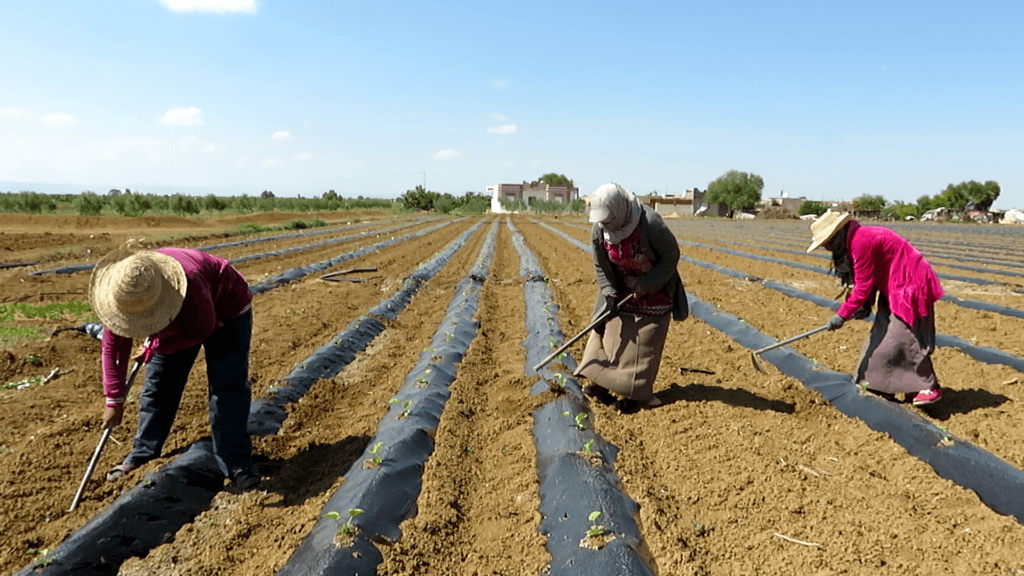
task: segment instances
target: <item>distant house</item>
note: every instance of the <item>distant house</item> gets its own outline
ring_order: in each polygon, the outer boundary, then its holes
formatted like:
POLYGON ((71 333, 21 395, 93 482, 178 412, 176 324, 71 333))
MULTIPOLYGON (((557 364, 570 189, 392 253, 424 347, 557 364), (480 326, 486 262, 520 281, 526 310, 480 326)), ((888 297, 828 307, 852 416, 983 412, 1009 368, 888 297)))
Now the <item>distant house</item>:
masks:
POLYGON ((579 197, 579 191, 578 187, 554 186, 542 181, 535 181, 529 182, 525 181, 521 184, 498 184, 486 187, 487 193, 491 198, 491 211, 495 213, 505 212, 501 205, 501 201, 513 201, 518 200, 529 206, 538 200, 552 202, 559 202, 567 204, 579 197))
POLYGON ((664 216, 674 214, 678 216, 686 215, 688 216, 694 214, 694 190, 687 190, 682 194, 651 195, 640 198, 647 204, 664 216))

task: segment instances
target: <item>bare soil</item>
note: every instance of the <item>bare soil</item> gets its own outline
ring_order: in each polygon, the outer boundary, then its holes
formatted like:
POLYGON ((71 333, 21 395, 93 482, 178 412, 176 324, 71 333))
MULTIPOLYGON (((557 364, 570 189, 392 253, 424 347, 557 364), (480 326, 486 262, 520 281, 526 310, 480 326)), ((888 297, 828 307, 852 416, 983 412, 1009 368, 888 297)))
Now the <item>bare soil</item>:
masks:
MULTIPOLYGON (((884 434, 842 414, 799 382, 768 366, 768 376, 752 370, 749 351, 695 318, 672 324, 656 389, 664 406, 626 416, 607 406, 593 405, 595 431, 620 448, 615 464, 624 490, 640 504, 641 529, 662 575, 817 574, 965 574, 1024 575, 1024 526, 991 510, 972 492, 947 481, 884 434)), ((404 523, 400 540, 382 548, 381 574, 540 574, 551 559, 537 530, 540 522, 531 412, 551 395, 530 396, 525 375, 523 282, 509 229, 502 224, 477 315, 481 327, 458 370, 424 475, 415 515, 404 523)), ((322 380, 292 407, 279 434, 254 440, 264 480, 259 489, 242 495, 220 493, 213 506, 147 556, 126 561, 120 574, 201 575, 271 574, 286 563, 372 435, 391 398, 437 329, 457 282, 467 274, 484 242, 484 225, 369 348, 336 377, 322 380)), ((0 520, 6 540, 0 551, 0 574, 16 572, 34 561, 30 549, 52 549, 139 480, 209 432, 204 365, 198 361, 164 455, 123 480, 106 483, 102 475, 129 451, 134 424, 116 428, 78 511, 66 512, 102 431, 99 341, 71 330, 51 338, 0 348, 0 380, 8 382, 61 370, 59 378, 21 390, 0 390, 0 520)), ((255 398, 382 298, 390 296, 409 273, 476 222, 465 218, 415 240, 384 248, 342 266, 378 268, 362 283, 326 282, 313 275, 255 297, 251 371, 255 398)), ((89 273, 31 276, 30 271, 94 261, 126 239, 143 237, 149 246, 215 244, 225 231, 245 222, 272 224, 304 215, 272 213, 204 222, 174 218, 6 217, 0 236, 0 264, 39 261, 36 265, 0 269, 0 303, 86 300, 89 273)), ((982 364, 955 350, 939 349, 934 358, 947 396, 935 406, 912 409, 1019 468, 1024 467, 1018 403, 1024 376, 1007 367, 982 364)), ((689 291, 773 336, 788 337, 824 323, 831 311, 681 261, 678 267, 689 291)), ((547 273, 567 338, 588 324, 596 287, 590 255, 525 216, 514 221, 547 273)), ((938 330, 1016 354, 1021 347, 1024 321, 939 303, 938 330)), ((684 245, 683 254, 834 297, 834 278, 684 245)), ((793 347, 834 370, 852 372, 869 324, 853 321, 841 330, 802 340, 793 347)), ((709 244, 715 236, 736 235, 752 242, 771 233, 807 236, 806 222, 779 220, 754 224, 674 221, 679 240, 709 244)), ((250 282, 378 242, 373 237, 238 265, 250 282)), ((380 212, 317 214, 333 225, 369 220, 378 231, 396 224, 380 212)), ((284 240, 214 252, 229 259, 308 242, 284 240)), ((543 221, 585 242, 589 237, 584 219, 562 218, 543 221)), ((19 322, 51 330, 77 321, 24 319, 19 322)), ((1021 307, 1021 295, 996 290, 1000 303, 1021 307)), ((948 292, 966 297, 970 288, 944 283, 948 292)), ((415 223, 403 234, 435 223, 415 223)), ((125 422, 136 420, 131 404, 125 422)))

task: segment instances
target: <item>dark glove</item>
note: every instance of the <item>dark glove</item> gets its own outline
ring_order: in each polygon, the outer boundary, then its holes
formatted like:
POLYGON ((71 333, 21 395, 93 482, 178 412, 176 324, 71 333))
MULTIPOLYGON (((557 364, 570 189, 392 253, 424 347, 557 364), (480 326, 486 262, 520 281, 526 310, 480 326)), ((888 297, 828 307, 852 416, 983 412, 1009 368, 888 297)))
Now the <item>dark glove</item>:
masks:
POLYGON ((612 294, 605 294, 606 306, 606 312, 610 312, 613 317, 618 311, 618 301, 616 295, 612 294))
POLYGON ((834 330, 842 327, 846 320, 841 316, 836 314, 830 318, 827 324, 829 330, 834 330))

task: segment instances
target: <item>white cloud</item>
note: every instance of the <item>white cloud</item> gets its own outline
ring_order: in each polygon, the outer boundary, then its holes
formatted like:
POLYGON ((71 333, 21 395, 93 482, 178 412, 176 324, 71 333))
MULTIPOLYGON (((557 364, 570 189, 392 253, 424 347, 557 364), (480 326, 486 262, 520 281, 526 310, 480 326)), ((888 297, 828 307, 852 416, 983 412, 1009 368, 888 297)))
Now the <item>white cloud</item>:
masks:
POLYGON ((497 87, 502 88, 506 87, 508 84, 508 80, 504 79, 499 79, 494 81, 494 85, 497 87))
POLYGON ((26 110, 21 108, 15 107, 0 107, 0 118, 5 118, 14 119, 28 117, 30 113, 26 110))
POLYGON ((491 113, 491 118, 499 122, 504 122, 508 120, 509 119, 505 116, 500 114, 495 113, 491 113))
POLYGON ((181 107, 179 106, 165 112, 162 116, 161 121, 164 125, 175 126, 202 126, 204 123, 201 110, 195 107, 181 107))
POLYGON ((291 140, 294 138, 290 131, 283 130, 281 131, 276 131, 271 135, 271 139, 275 141, 286 141, 291 140))
POLYGON ((248 167, 250 163, 250 158, 247 156, 238 156, 235 161, 235 167, 240 169, 248 167))
POLYGON ((446 149, 443 149, 437 152, 434 157, 435 159, 448 158, 456 158, 461 156, 461 153, 454 149, 450 148, 446 149))
POLYGON ((252 14, 257 11, 256 0, 161 0, 161 3, 170 10, 176 12, 212 12, 221 14, 231 12, 240 12, 252 14))
POLYGON ((269 158, 262 161, 262 166, 266 168, 274 168, 279 167, 284 164, 284 160, 277 158, 269 158))
POLYGON ((44 114, 41 121, 45 124, 53 126, 72 126, 78 123, 74 117, 65 113, 54 113, 52 114, 44 114))
POLYGON ((303 153, 290 156, 290 159, 298 161, 308 161, 311 157, 311 155, 308 151, 303 153))
POLYGON ((492 127, 487 129, 487 133, 492 133, 506 135, 515 133, 518 129, 517 125, 513 124, 509 124, 498 127, 492 127))
POLYGON ((225 147, 219 144, 213 143, 209 143, 203 148, 202 152, 209 155, 225 153, 226 149, 225 147))

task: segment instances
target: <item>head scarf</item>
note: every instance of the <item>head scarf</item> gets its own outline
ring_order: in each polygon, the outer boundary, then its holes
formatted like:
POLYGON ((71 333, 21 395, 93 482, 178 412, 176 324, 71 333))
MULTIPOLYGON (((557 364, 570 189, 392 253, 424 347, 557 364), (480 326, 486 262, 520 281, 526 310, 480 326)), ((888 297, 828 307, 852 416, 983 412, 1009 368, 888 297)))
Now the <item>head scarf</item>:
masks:
POLYGON ((618 244, 632 234, 639 222, 642 211, 642 205, 634 194, 613 182, 599 187, 590 196, 590 210, 589 221, 600 225, 605 241, 613 244, 618 244))

